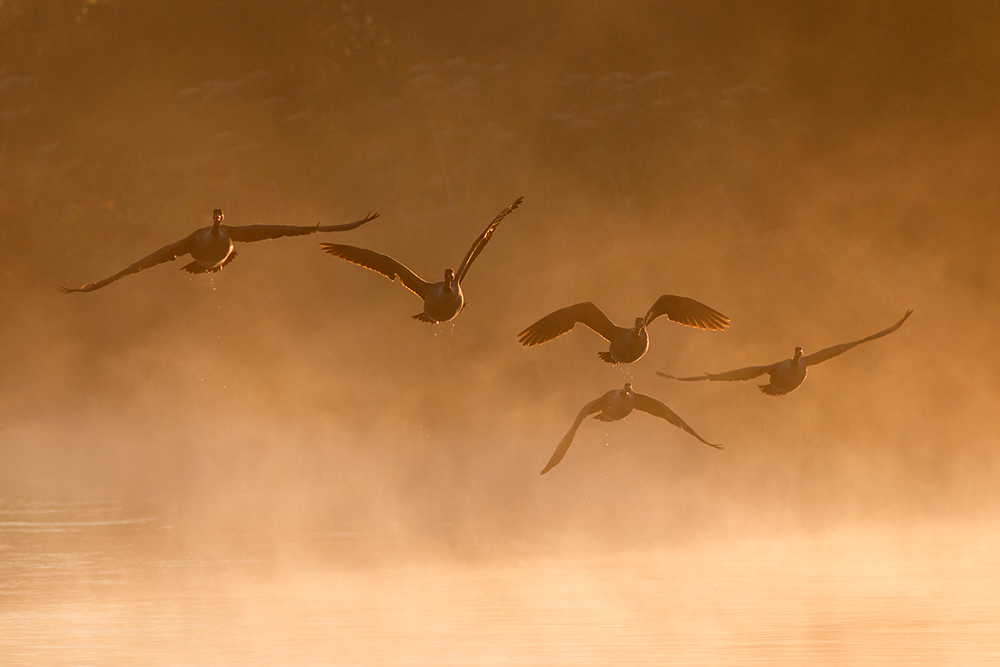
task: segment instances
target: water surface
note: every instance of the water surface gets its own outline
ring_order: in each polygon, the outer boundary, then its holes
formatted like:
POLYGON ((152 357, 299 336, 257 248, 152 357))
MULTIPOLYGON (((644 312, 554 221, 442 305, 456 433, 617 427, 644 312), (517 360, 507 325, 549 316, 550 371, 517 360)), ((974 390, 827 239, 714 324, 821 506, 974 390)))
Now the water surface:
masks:
POLYGON ((377 531, 319 530, 276 542, 251 533, 219 536, 210 548, 182 524, 112 502, 35 502, 7 500, 0 504, 0 645, 4 665, 507 665, 665 665, 994 665, 1000 650, 1000 542, 990 527, 926 525, 895 530, 847 530, 816 535, 714 540, 637 550, 506 550, 499 544, 472 558, 420 551, 377 531))

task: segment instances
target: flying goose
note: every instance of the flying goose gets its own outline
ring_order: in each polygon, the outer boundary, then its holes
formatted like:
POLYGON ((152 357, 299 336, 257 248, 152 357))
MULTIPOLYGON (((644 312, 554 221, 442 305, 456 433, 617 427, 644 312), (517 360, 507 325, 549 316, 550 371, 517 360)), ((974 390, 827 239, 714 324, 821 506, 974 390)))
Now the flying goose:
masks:
POLYGON ((592 415, 598 420, 608 422, 623 419, 635 409, 649 413, 683 429, 703 443, 718 449, 723 449, 723 445, 713 444, 703 439, 697 433, 666 405, 655 399, 633 391, 631 383, 626 383, 623 389, 610 391, 584 406, 571 427, 558 445, 549 461, 540 474, 544 474, 557 465, 565 456, 579 427, 587 416, 592 415))
POLYGON ((463 308, 465 303, 461 285, 472 263, 482 251, 503 218, 517 208, 522 201, 522 197, 499 213, 486 229, 475 241, 457 271, 447 267, 443 282, 431 283, 425 281, 400 262, 388 256, 369 250, 346 245, 324 243, 320 245, 324 252, 377 272, 394 281, 398 276, 403 286, 424 300, 424 312, 411 316, 417 320, 433 324, 453 320, 463 308))
POLYGON ((183 239, 162 248, 108 278, 76 288, 65 286, 58 287, 62 293, 94 291, 122 278, 190 253, 195 260, 181 268, 192 274, 218 271, 233 260, 237 254, 233 248, 233 242, 252 242, 289 236, 307 235, 317 232, 331 232, 352 230, 378 217, 378 213, 368 214, 364 219, 347 224, 306 226, 266 225, 231 226, 222 224, 224 217, 223 209, 214 209, 213 214, 213 226, 199 229, 183 239))
POLYGON ((610 342, 610 349, 606 352, 598 352, 598 356, 607 363, 618 364, 635 362, 645 354, 649 345, 646 327, 659 316, 664 315, 673 322, 700 329, 721 330, 728 326, 730 318, 693 299, 672 295, 661 295, 644 317, 636 318, 634 326, 630 328, 616 326, 593 302, 584 302, 558 310, 544 317, 518 334, 520 342, 527 347, 539 345, 571 331, 576 323, 582 323, 610 342))
POLYGON ((765 374, 769 374, 770 382, 759 387, 764 394, 775 396, 786 394, 798 387, 805 379, 808 366, 815 365, 839 355, 858 345, 887 335, 897 330, 914 311, 908 310, 900 321, 888 328, 872 335, 855 341, 829 347, 803 357, 803 347, 796 347, 792 358, 769 365, 749 367, 722 373, 688 377, 677 377, 658 371, 657 374, 663 377, 684 381, 744 381, 753 379, 765 374))

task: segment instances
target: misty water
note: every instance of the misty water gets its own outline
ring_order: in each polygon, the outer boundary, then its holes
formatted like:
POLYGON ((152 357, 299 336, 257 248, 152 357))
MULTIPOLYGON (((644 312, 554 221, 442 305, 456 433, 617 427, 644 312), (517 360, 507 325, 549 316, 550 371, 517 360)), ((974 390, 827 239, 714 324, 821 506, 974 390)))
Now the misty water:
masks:
POLYGON ((488 545, 474 557, 412 553, 405 541, 382 528, 309 531, 281 544, 254 533, 225 536, 242 547, 221 553, 179 536, 190 527, 108 501, 36 502, 7 500, 0 503, 0 641, 4 665, 318 665, 672 664, 689 665, 993 665, 1000 650, 995 626, 1000 615, 1000 545, 989 527, 927 525, 740 540, 704 539, 656 549, 520 552, 502 544, 488 545))

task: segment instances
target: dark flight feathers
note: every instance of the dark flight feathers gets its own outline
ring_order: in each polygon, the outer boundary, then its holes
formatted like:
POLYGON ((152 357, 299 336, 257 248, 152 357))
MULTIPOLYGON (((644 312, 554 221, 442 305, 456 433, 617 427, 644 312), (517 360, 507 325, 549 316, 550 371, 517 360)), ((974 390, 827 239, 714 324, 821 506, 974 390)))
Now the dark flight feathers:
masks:
POLYGON ((323 251, 333 256, 338 257, 376 272, 394 281, 399 278, 403 286, 421 298, 425 298, 426 291, 430 284, 419 277, 411 270, 400 262, 389 256, 366 249, 347 245, 324 243, 320 245, 323 251))
POLYGON ((465 277, 472 263, 482 251, 498 226, 502 220, 522 203, 524 197, 519 197, 515 202, 499 213, 487 228, 476 240, 473 244, 456 273, 456 279, 460 285, 465 277))
POLYGON ((581 323, 588 327, 610 342, 616 335, 618 328, 593 302, 584 302, 557 310, 541 319, 518 334, 520 342, 527 347, 542 344, 567 333, 573 329, 576 323, 581 323))
POLYGON ((711 330, 723 330, 729 325, 729 318, 708 306, 690 298, 672 295, 663 295, 657 299, 644 318, 647 325, 661 315, 665 315, 669 320, 684 325, 697 328, 711 330))
POLYGON ((190 253, 194 245, 194 238, 198 230, 184 239, 168 245, 143 258, 108 278, 76 288, 65 286, 59 286, 59 291, 65 293, 94 291, 122 278, 165 262, 172 261, 178 257, 190 253))
POLYGON ((814 365, 835 357, 847 351, 860 344, 883 337, 897 330, 914 311, 908 310, 900 321, 886 329, 861 339, 848 343, 832 346, 803 357, 807 365, 814 365))

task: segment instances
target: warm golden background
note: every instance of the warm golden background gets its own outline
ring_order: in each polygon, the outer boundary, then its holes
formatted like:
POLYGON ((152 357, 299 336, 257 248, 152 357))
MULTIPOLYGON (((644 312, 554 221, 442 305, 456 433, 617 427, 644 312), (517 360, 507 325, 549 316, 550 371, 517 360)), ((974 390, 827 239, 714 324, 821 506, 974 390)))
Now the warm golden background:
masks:
POLYGON ((313 530, 354 529, 412 547, 466 553, 571 544, 642 546, 710 536, 997 520, 1000 499, 997 223, 1000 219, 1000 9, 992 2, 501 2, 302 2, 2 0, 0 21, 0 497, 39 499, 115 499, 173 520, 178 532, 236 550, 247 532, 278 542, 313 530), (664 292, 695 297, 732 317, 731 330, 712 334, 656 321, 648 356, 623 371, 598 361, 602 340, 585 329, 536 349, 521 348, 515 333, 555 308, 591 299, 619 323, 628 323, 664 292), (225 208, 228 224, 346 222, 378 209, 381 218, 356 232, 244 245, 233 264, 215 276, 188 276, 174 261, 89 294, 61 295, 55 288, 99 279, 208 222, 213 207, 225 208), (428 278, 457 263, 489 219, 520 195, 525 202, 500 228, 463 285, 470 305, 454 323, 432 327, 411 320, 420 300, 379 276, 322 254, 318 241, 363 245, 395 256, 428 278), (693 374, 768 362, 868 335, 897 321, 909 307, 916 312, 898 332, 814 369, 801 388, 784 398, 765 397, 749 383, 678 384, 656 377, 654 370, 693 374), (537 474, 583 404, 626 381, 669 404, 706 438, 728 445, 719 453, 644 414, 614 424, 585 423, 564 463, 543 478, 537 474))

